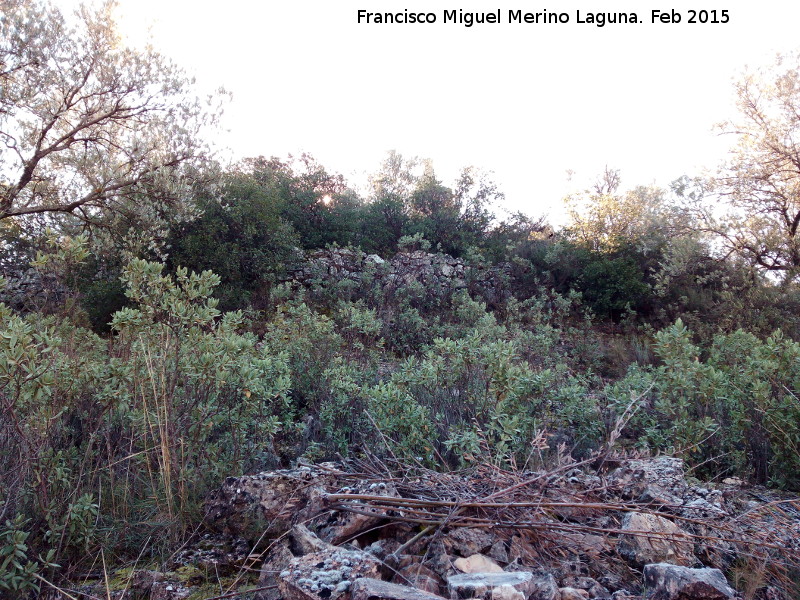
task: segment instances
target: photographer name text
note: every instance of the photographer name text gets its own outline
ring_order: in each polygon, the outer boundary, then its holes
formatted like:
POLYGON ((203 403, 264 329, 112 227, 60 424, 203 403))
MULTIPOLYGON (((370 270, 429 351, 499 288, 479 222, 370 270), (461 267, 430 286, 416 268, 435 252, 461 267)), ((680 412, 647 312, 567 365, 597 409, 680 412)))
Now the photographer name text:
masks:
POLYGON ((501 24, 522 24, 545 25, 584 24, 599 27, 644 23, 655 24, 725 24, 730 22, 730 11, 726 9, 690 9, 686 10, 664 9, 654 9, 647 12, 590 12, 575 9, 574 13, 542 10, 537 12, 529 12, 519 9, 510 9, 504 10, 499 8, 492 11, 474 12, 461 9, 444 10, 440 13, 405 9, 400 11, 376 12, 361 9, 357 10, 357 23, 373 25, 394 24, 444 24, 471 27, 478 25, 501 24))

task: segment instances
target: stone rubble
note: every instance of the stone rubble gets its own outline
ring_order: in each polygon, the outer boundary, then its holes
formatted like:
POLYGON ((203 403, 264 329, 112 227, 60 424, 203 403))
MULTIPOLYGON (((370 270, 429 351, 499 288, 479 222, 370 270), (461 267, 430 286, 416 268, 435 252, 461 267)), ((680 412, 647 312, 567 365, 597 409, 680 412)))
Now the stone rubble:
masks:
MULTIPOLYGON (((241 573, 242 566, 261 571, 252 600, 612 600, 730 600, 740 597, 722 573, 739 557, 736 537, 775 526, 775 514, 758 508, 769 505, 770 498, 750 492, 743 484, 688 484, 679 459, 661 457, 606 463, 597 472, 573 470, 547 480, 546 489, 530 490, 545 500, 576 497, 589 492, 603 497, 607 510, 593 501, 583 508, 573 502, 556 502, 554 508, 535 513, 554 531, 490 526, 446 526, 432 532, 402 520, 405 508, 390 509, 393 500, 404 500, 397 479, 384 481, 349 473, 342 465, 324 464, 227 479, 207 501, 206 526, 212 530, 175 560, 216 573, 241 573), (353 496, 363 514, 341 509, 348 496, 353 496), (669 500, 652 509, 654 499, 669 500), (724 535, 732 536, 728 541, 714 540, 724 535), (372 497, 378 504, 364 504, 372 497), (744 515, 752 521, 738 521, 744 515)), ((191 597, 193 581, 147 571, 133 578, 139 599, 168 600, 191 597)), ((769 536, 770 543, 786 549, 782 556, 800 556, 800 510, 795 525, 769 536)), ((788 600, 775 582, 765 579, 756 596, 756 600, 788 600)))
POLYGON ((653 600, 681 600, 685 599, 704 600, 729 600, 737 597, 736 591, 729 586, 726 579, 720 570, 712 568, 689 568, 666 563, 658 563, 645 566, 644 571, 644 585, 650 592, 649 597, 653 600))
POLYGON ((309 286, 315 280, 332 278, 339 281, 344 280, 359 282, 374 278, 386 287, 393 288, 418 283, 433 289, 440 288, 456 290, 473 286, 492 296, 503 295, 511 268, 510 264, 491 267, 476 265, 466 265, 463 260, 439 253, 430 253, 419 250, 400 252, 387 261, 376 255, 366 255, 362 252, 347 248, 329 248, 310 252, 289 271, 287 281, 298 286, 309 286))

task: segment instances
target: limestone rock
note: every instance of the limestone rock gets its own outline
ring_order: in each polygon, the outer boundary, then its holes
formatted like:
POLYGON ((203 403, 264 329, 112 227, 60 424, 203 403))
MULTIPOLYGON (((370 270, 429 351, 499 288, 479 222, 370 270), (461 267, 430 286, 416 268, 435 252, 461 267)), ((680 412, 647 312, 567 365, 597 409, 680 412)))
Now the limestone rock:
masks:
POLYGON ((558 588, 554 577, 548 573, 540 573, 536 574, 524 571, 517 572, 491 573, 478 573, 454 575, 448 578, 448 586, 451 600, 457 600, 473 598, 484 600, 557 600, 558 588), (504 588, 495 591, 496 588, 504 588))
POLYGON ((295 558, 278 576, 278 588, 284 600, 314 600, 327 599, 334 600, 348 593, 353 581, 361 577, 378 578, 380 563, 372 555, 362 551, 353 551, 332 547, 322 551, 295 558))
POLYGON ((290 548, 291 543, 288 538, 285 538, 272 545, 264 558, 261 568, 259 578, 259 587, 264 589, 257 593, 256 600, 279 600, 281 594, 276 587, 279 582, 278 574, 286 569, 291 563, 295 557, 290 548))
POLYGON ((445 585, 444 580, 431 568, 425 565, 419 564, 409 564, 399 569, 395 575, 394 582, 410 586, 440 596, 445 585))
POLYGON ((351 586, 350 591, 352 600, 443 600, 440 596, 411 587, 369 578, 362 578, 354 581, 351 586))
POLYGON ((525 600, 525 597, 523 593, 519 591, 511 585, 504 584, 492 589, 491 596, 491 600, 525 600))
POLYGON ((289 534, 291 552, 296 556, 300 556, 317 552, 334 549, 333 545, 320 539, 317 535, 313 533, 303 524, 298 524, 293 526, 289 534))
POLYGON ((608 590, 596 580, 590 577, 571 575, 562 578, 561 585, 567 588, 571 588, 581 590, 586 592, 586 596, 591 598, 606 597, 610 595, 608 590))
POLYGON ((234 538, 217 534, 206 533, 196 542, 175 554, 170 563, 170 569, 176 569, 189 565, 204 570, 224 575, 239 570, 248 558, 252 545, 246 540, 242 538, 234 538))
POLYGON ((622 529, 633 533, 621 535, 617 543, 617 553, 637 567, 648 563, 663 562, 679 565, 689 566, 694 564, 696 560, 692 552, 692 544, 685 532, 671 521, 663 517, 645 513, 632 512, 625 515, 622 524, 622 529))
POLYGON ((496 541, 495 537, 484 529, 462 528, 455 528, 448 534, 446 544, 450 546, 454 551, 464 557, 481 553, 490 549, 496 541))
POLYGON ((644 502, 657 501, 664 503, 672 503, 680 500, 688 487, 686 482, 683 462, 680 458, 664 457, 629 460, 622 466, 614 470, 608 477, 608 484, 609 488, 619 494, 622 498, 640 500, 644 502))
POLYGON ((307 520, 322 511, 325 488, 335 486, 337 471, 333 465, 303 466, 289 470, 281 470, 240 477, 228 477, 220 488, 211 494, 206 502, 206 523, 214 530, 230 535, 257 538, 266 532, 267 536, 277 536, 287 531, 294 523, 307 520))
POLYGON ((498 573, 504 571, 493 559, 481 554, 474 554, 466 558, 458 558, 453 563, 459 570, 465 573, 498 573))
MULTIPOLYGON (((373 528, 380 523, 384 516, 382 511, 367 507, 362 511, 374 513, 374 516, 346 511, 336 511, 332 513, 328 521, 319 530, 319 537, 333 544, 339 544, 349 541, 362 532, 373 528)), ((354 486, 338 490, 337 493, 343 493, 364 494, 374 496, 398 497, 397 488, 391 483, 360 482, 354 486)))
POLYGON ((727 600, 735 598, 737 594, 729 585, 722 572, 717 569, 707 568, 694 569, 665 563, 649 564, 644 567, 644 584, 648 592, 647 596, 652 600, 727 600))
POLYGON ((509 562, 509 556, 508 551, 506 547, 506 543, 502 540, 497 540, 492 546, 489 551, 487 555, 491 558, 496 561, 504 564, 509 562))
POLYGON ((589 592, 583 589, 574 588, 570 587, 563 587, 559 588, 560 596, 560 600, 588 600, 589 596, 589 592))

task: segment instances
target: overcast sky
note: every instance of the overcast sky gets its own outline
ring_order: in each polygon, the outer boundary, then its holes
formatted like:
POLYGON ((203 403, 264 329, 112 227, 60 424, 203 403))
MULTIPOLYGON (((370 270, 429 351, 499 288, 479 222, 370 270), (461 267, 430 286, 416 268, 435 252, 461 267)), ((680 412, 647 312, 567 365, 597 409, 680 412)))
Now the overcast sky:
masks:
POLYGON ((149 38, 155 46, 194 74, 206 89, 223 86, 234 95, 226 110, 224 143, 235 157, 309 152, 328 168, 357 183, 378 166, 388 150, 432 159, 440 178, 449 184, 462 166, 473 165, 493 172, 511 209, 557 217, 566 194, 587 184, 607 165, 622 170, 623 185, 652 184, 665 185, 682 174, 697 174, 718 164, 728 140, 716 136, 711 127, 732 113, 732 80, 745 66, 769 63, 777 52, 799 47, 800 3, 761 1, 684 2, 575 1, 536 4, 514 0, 455 3, 415 0, 310 0, 290 2, 256 2, 241 0, 121 0, 122 28, 134 40, 149 38), (412 10, 436 13, 437 24, 384 25, 356 23, 358 8, 378 12, 412 10), (502 23, 470 26, 443 23, 443 10, 458 9, 469 11, 501 11, 502 23), (578 12, 636 12, 642 24, 596 26, 576 23, 578 12), (508 24, 508 10, 567 12, 569 24, 508 24), (689 9, 728 10, 728 24, 688 24, 689 9), (679 11, 681 24, 651 24, 651 10, 679 11), (567 170, 577 174, 568 182, 567 170))

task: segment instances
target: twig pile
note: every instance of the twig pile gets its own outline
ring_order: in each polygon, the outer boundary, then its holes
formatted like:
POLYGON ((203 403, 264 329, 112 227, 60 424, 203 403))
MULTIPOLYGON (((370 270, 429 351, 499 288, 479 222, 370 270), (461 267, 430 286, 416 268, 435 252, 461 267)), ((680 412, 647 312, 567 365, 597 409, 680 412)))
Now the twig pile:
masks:
MULTIPOLYGON (((424 528, 404 548, 421 538, 454 528, 488 529, 501 540, 523 535, 527 543, 535 548, 540 557, 558 561, 568 555, 586 556, 587 535, 603 541, 601 554, 612 555, 618 535, 637 536, 686 544, 690 542, 709 565, 726 569, 735 561, 742 563, 766 564, 770 581, 788 589, 800 573, 800 500, 756 497, 762 504, 738 514, 713 514, 687 506, 662 504, 658 506, 622 501, 601 477, 584 477, 578 468, 586 463, 569 462, 551 470, 537 473, 511 471, 488 465, 481 465, 467 471, 442 473, 393 461, 389 464, 372 456, 353 464, 364 479, 390 483, 397 489, 398 496, 345 493, 328 494, 326 500, 331 509, 382 518, 391 523, 406 523, 424 528), (680 534, 621 529, 621 519, 630 511, 666 518, 676 523, 685 533, 680 534)), ((748 492, 738 491, 739 497, 728 503, 743 502, 748 492)))

